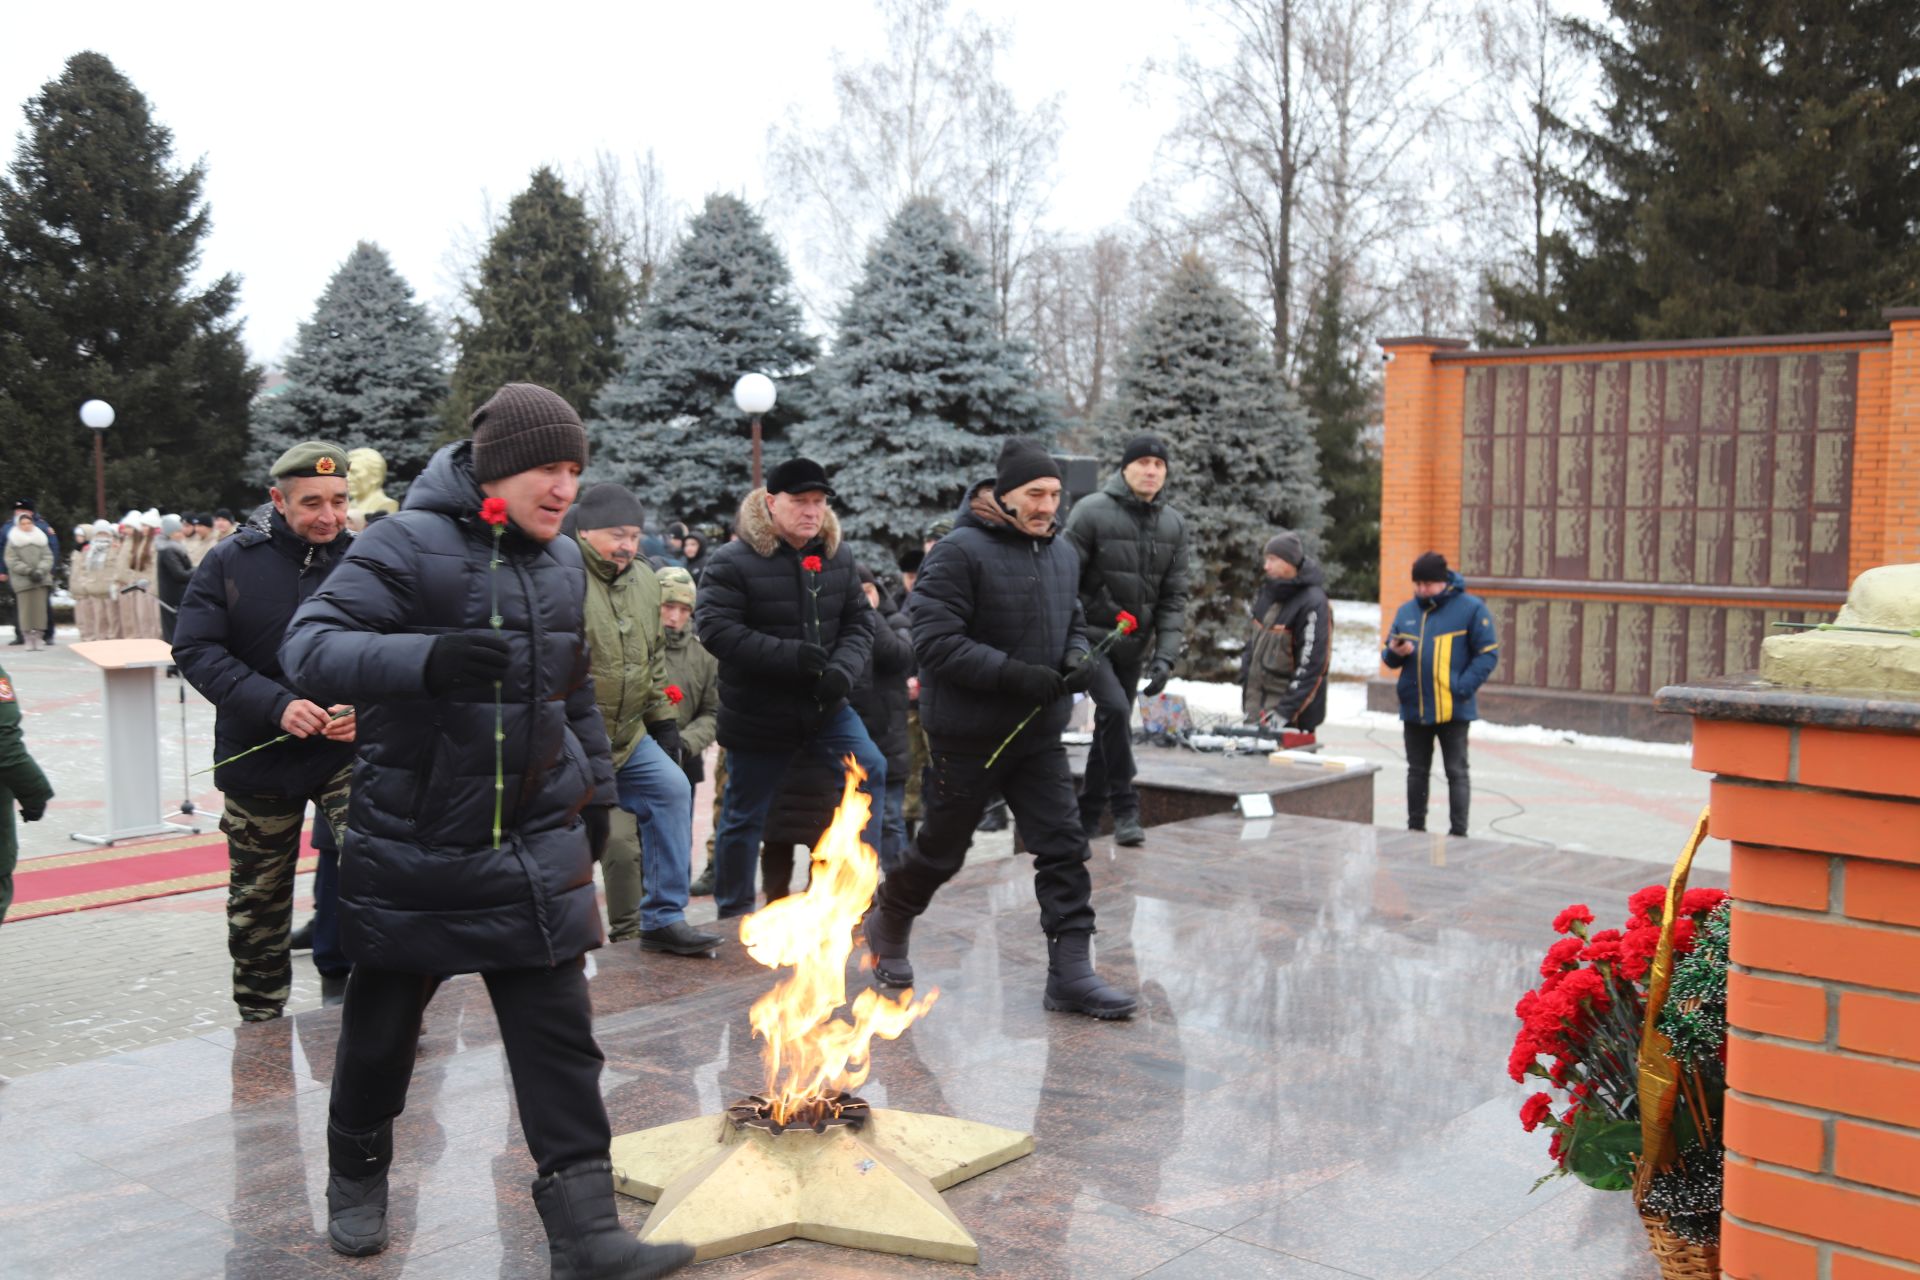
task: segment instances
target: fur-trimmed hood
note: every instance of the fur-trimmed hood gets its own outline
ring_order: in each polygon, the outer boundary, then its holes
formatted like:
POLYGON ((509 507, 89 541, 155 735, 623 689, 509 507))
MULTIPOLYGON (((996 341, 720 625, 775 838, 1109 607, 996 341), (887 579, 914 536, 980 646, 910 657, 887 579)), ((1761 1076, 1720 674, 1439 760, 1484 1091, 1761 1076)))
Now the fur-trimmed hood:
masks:
MULTIPOLYGON (((767 504, 767 493, 764 485, 749 492, 741 502, 736 518, 735 533, 758 555, 764 558, 773 556, 782 540, 774 525, 767 504)), ((824 544, 824 556, 829 559, 836 555, 842 540, 841 526, 836 514, 829 507, 819 536, 824 544)))

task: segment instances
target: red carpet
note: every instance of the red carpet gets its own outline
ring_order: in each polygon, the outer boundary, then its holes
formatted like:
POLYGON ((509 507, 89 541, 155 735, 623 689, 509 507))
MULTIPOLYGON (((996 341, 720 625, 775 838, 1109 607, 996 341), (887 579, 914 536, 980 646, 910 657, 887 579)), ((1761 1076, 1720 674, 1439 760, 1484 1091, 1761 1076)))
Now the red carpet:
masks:
MULTIPOLYGON (((225 839, 208 840, 205 835, 189 835, 117 848, 96 849, 20 861, 14 875, 15 899, 7 920, 14 921, 226 886, 228 879, 228 855, 225 839)), ((317 856, 304 837, 297 869, 311 871, 317 856)))

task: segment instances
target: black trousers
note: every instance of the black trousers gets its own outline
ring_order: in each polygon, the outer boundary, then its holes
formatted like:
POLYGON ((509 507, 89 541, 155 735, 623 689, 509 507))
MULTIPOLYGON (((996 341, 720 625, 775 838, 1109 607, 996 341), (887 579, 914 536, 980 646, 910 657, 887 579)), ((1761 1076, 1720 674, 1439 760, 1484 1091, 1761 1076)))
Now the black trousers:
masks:
POLYGON ((1402 722, 1407 767, 1408 829, 1425 831, 1434 743, 1438 739, 1448 786, 1449 808, 1449 833, 1459 837, 1467 834, 1470 799, 1468 740, 1470 721, 1458 720, 1436 725, 1402 722))
POLYGON ((1080 825, 1072 777, 1064 748, 1056 739, 1038 741, 1023 750, 1018 740, 987 769, 988 752, 949 752, 932 743, 929 786, 923 794, 923 821, 899 868, 886 876, 878 897, 887 909, 915 918, 924 912, 937 890, 960 870, 981 815, 996 793, 1004 797, 1016 820, 1021 837, 1035 860, 1035 888, 1043 929, 1050 934, 1094 929, 1088 842, 1080 825))
MULTIPOLYGON (((608 1156, 611 1138, 610 1123, 598 1086, 604 1059, 592 1033, 590 1000, 581 956, 552 968, 487 972, 483 976, 499 1024, 523 1130, 541 1175, 608 1156)), ((440 983, 439 978, 355 965, 348 979, 329 1110, 332 1121, 347 1132, 365 1133, 398 1116, 404 1107, 424 1012, 440 983)))
POLYGON ((1142 669, 1141 659, 1121 660, 1110 653, 1101 660, 1088 694, 1095 704, 1095 725, 1078 802, 1084 825, 1094 827, 1109 806, 1116 817, 1138 817, 1139 801, 1133 782, 1136 772, 1133 754, 1131 718, 1142 669))

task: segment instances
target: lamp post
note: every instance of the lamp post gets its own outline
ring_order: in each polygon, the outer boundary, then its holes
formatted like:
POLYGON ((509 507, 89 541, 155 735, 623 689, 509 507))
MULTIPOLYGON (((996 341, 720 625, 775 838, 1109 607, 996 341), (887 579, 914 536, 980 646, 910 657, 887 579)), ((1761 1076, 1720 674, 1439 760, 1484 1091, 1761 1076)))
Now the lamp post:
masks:
POLYGON ((79 410, 79 417, 83 424, 93 432, 96 479, 96 494, 97 518, 105 519, 107 514, 104 481, 104 434, 115 422, 115 413, 111 405, 100 399, 90 399, 82 404, 79 410))
POLYGON ((762 485, 762 435, 761 416, 772 409, 776 401, 776 392, 773 380, 763 373, 753 372, 742 375, 736 382, 733 391, 734 402, 740 411, 752 417, 752 486, 756 489, 762 485))

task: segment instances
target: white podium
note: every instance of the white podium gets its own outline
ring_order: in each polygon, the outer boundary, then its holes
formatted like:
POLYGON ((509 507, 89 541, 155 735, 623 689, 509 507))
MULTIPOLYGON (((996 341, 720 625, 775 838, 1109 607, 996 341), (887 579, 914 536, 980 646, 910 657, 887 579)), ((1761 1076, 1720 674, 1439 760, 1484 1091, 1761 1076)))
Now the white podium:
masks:
POLYGON ((156 639, 128 639, 71 644, 68 649, 102 669, 104 685, 107 832, 100 834, 70 833, 74 840, 103 846, 163 835, 196 834, 203 829, 190 818, 185 824, 166 821, 168 811, 161 798, 160 737, 157 695, 160 674, 172 661, 170 645, 156 639))

